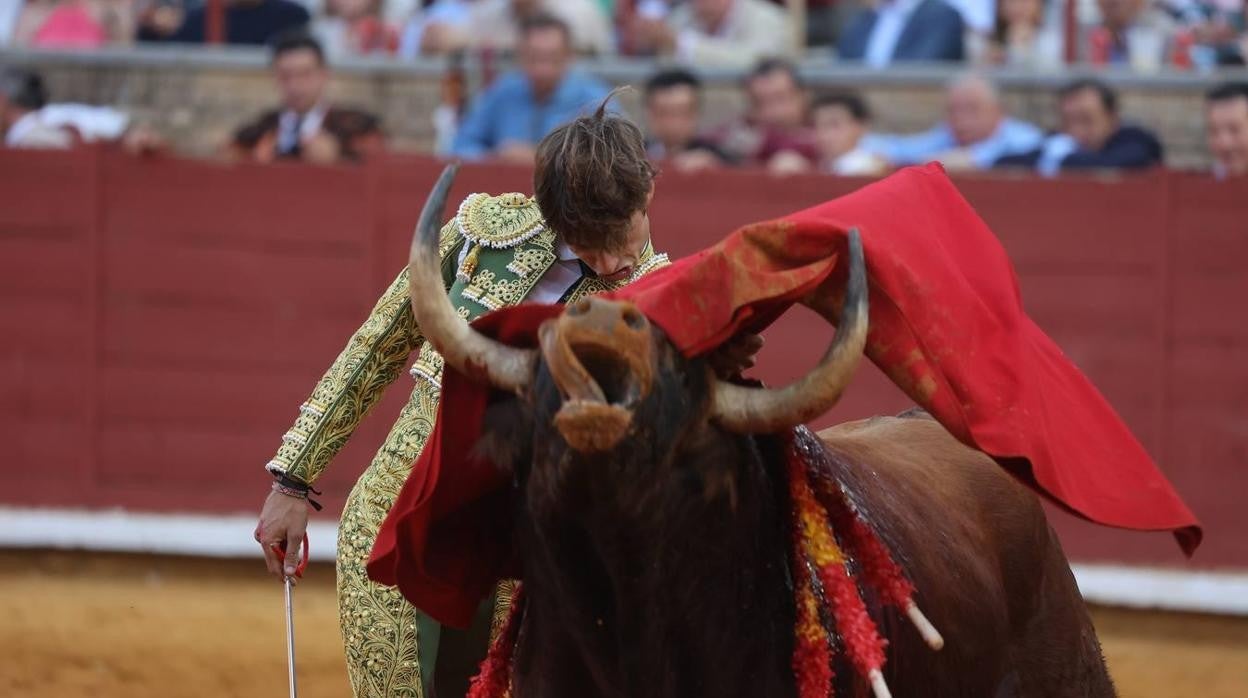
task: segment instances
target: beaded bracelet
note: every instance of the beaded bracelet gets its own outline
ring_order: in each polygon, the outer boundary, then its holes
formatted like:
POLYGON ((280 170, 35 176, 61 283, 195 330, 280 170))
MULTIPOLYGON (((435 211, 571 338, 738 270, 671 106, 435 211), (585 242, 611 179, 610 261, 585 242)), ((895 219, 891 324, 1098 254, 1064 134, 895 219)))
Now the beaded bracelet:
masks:
POLYGON ((288 486, 281 483, 282 482, 274 481, 272 487, 272 491, 288 496, 303 499, 308 499, 309 495, 308 491, 288 486))
POLYGON ((311 498, 310 494, 322 495, 317 491, 309 486, 280 473, 274 473, 275 479, 272 486, 273 491, 283 495, 306 500, 316 511, 321 511, 324 507, 319 503, 311 498))

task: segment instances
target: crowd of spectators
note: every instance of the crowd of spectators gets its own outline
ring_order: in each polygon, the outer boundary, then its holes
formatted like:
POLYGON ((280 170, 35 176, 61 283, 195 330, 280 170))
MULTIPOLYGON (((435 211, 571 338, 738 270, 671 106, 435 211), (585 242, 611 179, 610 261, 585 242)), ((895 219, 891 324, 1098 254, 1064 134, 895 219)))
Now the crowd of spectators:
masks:
MULTIPOLYGON (((569 27, 574 53, 664 57, 697 67, 747 68, 762 57, 816 53, 880 68, 903 61, 954 61, 980 65, 1003 65, 1044 70, 1063 63, 1068 53, 1079 61, 1096 65, 1121 64, 1148 71, 1167 66, 1181 69, 1243 64, 1248 47, 1244 0, 1076 0, 1073 31, 1064 30, 1068 0, 806 0, 802 41, 783 0, 220 0, 224 5, 223 39, 230 44, 264 44, 291 28, 306 27, 321 41, 330 58, 354 55, 394 55, 404 58, 468 51, 506 54, 517 50, 521 24, 539 14, 554 15, 569 27)), ((0 44, 69 49, 138 42, 202 43, 211 37, 213 21, 205 0, 8 0, 0 5, 0 44)))
MULTIPOLYGON (((924 132, 905 134, 880 133, 871 128, 870 109, 862 96, 846 90, 810 97, 793 65, 777 59, 760 62, 742 81, 748 108, 740 118, 700 132, 693 128, 699 101, 697 77, 684 71, 663 72, 652 79, 646 93, 646 125, 663 143, 651 154, 679 170, 689 169, 690 151, 697 153, 696 167, 757 166, 778 174, 817 171, 845 175, 875 175, 897 167, 939 160, 950 171, 1024 169, 1046 177, 1073 170, 1140 170, 1164 164, 1163 148, 1157 136, 1121 115, 1116 92, 1106 83, 1090 78, 1077 79, 1060 89, 1055 101, 1057 129, 1051 133, 1009 114, 995 85, 982 74, 968 73, 952 81, 947 89, 945 119, 924 132), (678 84, 686 94, 679 100, 680 128, 672 127, 673 97, 662 94, 678 84)), ((1206 106, 1208 147, 1219 175, 1248 174, 1248 83, 1227 83, 1210 92, 1206 106)))
MULTIPOLYGON (((662 62, 643 88, 642 104, 650 157, 661 167, 683 172, 750 166, 781 175, 810 172, 868 176, 933 160, 954 171, 1027 170, 1048 177, 1067 170, 1135 170, 1165 164, 1160 138, 1122 113, 1117 93, 1102 80, 1081 77, 1056 93, 1052 133, 1011 113, 988 74, 971 67, 947 86, 943 120, 917 133, 885 133, 874 127, 867 98, 847 89, 812 95, 793 59, 773 54, 790 48, 783 9, 764 0, 690 0, 674 8, 656 0, 635 3, 630 23, 613 31, 601 0, 437 0, 420 9, 401 35, 383 20, 387 16, 378 0, 328 0, 326 13, 310 13, 296 0, 227 0, 225 34, 231 41, 268 44, 278 100, 274 108, 238 126, 221 150, 232 158, 265 162, 289 158, 321 163, 361 160, 386 147, 382 121, 366 109, 335 103, 327 95, 333 54, 406 50, 422 52, 482 47, 482 41, 514 55, 514 68, 492 79, 470 98, 444 103, 436 154, 464 159, 532 163, 535 145, 555 127, 607 100, 611 87, 578 66, 580 55, 624 48, 689 57, 691 61, 662 62), (740 62, 756 52, 763 54, 741 71, 742 113, 707 116, 696 65, 740 62), (768 41, 750 34, 760 27, 772 27, 768 41)), ((811 34, 835 42, 843 54, 879 66, 916 57, 958 59, 967 51, 987 61, 1037 64, 1056 59, 1047 38, 1045 0, 1000 0, 995 24, 972 0, 876 0, 870 6, 839 12, 812 1, 810 18, 835 24, 835 31, 811 34), (963 18, 978 17, 991 31, 967 42, 963 18)), ((164 147, 158 135, 109 108, 52 103, 38 74, 8 70, 0 84, 0 128, 8 146, 61 147, 96 140, 114 140, 140 151, 164 147)), ((130 10, 136 35, 154 40, 199 41, 205 36, 204 5, 174 0, 140 6, 120 0, 31 1, 48 32, 85 37, 92 20, 119 28, 130 10)), ((1140 43, 1169 44, 1174 37, 1144 31, 1176 20, 1143 0, 1098 0, 1104 21, 1085 36, 1092 60, 1135 62, 1140 43)), ((1210 92, 1206 106, 1207 145, 1220 177, 1248 171, 1248 86, 1233 81, 1210 92)), ((17 33, 31 30, 30 11, 16 14, 17 33)), ((1169 0, 1180 16, 1196 12, 1188 0, 1169 0)))

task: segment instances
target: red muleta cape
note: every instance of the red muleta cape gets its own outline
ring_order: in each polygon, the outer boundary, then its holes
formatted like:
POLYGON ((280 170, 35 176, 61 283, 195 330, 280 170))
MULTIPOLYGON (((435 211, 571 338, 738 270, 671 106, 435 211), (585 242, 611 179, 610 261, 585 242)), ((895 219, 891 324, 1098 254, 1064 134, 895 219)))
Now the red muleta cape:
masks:
MULTIPOLYGON (((996 458, 1037 491, 1092 522, 1131 529, 1172 531, 1188 556, 1202 538, 1197 520, 1100 393, 1023 311, 1015 272, 998 240, 937 165, 906 169, 849 195, 781 219, 741 228, 717 245, 651 275, 611 296, 632 301, 689 357, 705 352, 740 331, 760 331, 798 300, 837 273, 836 261, 851 226, 861 229, 870 289, 870 326, 865 353, 918 404, 925 408, 958 439, 996 458)), ((510 536, 509 476, 473 453, 491 391, 446 368, 437 425, 380 532, 367 571, 379 583, 398 586, 407 599, 442 623, 464 627, 498 579, 520 576, 510 536)), ((562 311, 558 306, 524 305, 491 313, 473 324, 479 330, 515 346, 535 346, 538 325, 562 311)))

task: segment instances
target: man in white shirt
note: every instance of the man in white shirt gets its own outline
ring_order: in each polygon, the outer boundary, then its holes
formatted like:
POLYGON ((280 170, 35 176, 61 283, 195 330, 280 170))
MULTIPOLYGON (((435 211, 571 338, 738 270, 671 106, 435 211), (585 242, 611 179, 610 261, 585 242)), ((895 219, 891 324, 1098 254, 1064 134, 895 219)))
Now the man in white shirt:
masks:
POLYGON ((0 76, 0 132, 5 146, 12 148, 68 148, 78 143, 121 140, 127 134, 131 119, 123 112, 112 108, 68 103, 48 104, 48 92, 41 77, 37 73, 21 70, 10 70, 0 76))
POLYGON ((795 30, 787 15, 781 8, 764 0, 691 0, 677 7, 665 18, 660 11, 640 12, 629 32, 636 50, 676 57, 684 62, 702 67, 746 68, 763 58, 789 56, 795 53, 795 30))
POLYGON ((399 53, 406 58, 421 55, 440 55, 463 49, 511 52, 518 48, 522 23, 541 14, 548 14, 560 20, 568 27, 573 48, 578 54, 609 55, 615 52, 614 32, 610 19, 596 0, 439 0, 414 19, 405 30, 399 53))

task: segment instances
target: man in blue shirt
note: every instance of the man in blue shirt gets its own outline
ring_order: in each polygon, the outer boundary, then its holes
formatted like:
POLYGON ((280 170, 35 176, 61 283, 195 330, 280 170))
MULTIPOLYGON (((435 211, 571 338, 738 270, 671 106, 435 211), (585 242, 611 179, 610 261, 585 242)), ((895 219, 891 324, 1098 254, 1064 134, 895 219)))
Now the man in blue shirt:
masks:
POLYGON ((572 67, 573 54, 569 27, 559 19, 542 14, 523 21, 517 55, 520 69, 504 75, 478 96, 458 130, 452 148, 452 154, 467 160, 495 157, 510 162, 532 164, 536 144, 547 134, 563 123, 583 114, 592 112, 609 93, 608 85, 572 67))
POLYGON ((1028 153, 1005 157, 996 164, 1001 167, 1017 166, 1034 167, 1042 176, 1056 176, 1061 170, 1086 170, 1143 169, 1163 164, 1163 146, 1154 134, 1138 126, 1123 124, 1120 120, 1117 94, 1105 83, 1095 79, 1078 79, 1059 90, 1059 113, 1061 130, 1046 139, 1040 147, 1028 153))
POLYGON ((970 74, 957 79, 950 87, 946 106, 947 120, 927 131, 909 135, 870 134, 862 139, 861 148, 881 157, 894 166, 904 166, 938 160, 949 170, 980 170, 990 168, 1000 158, 1030 151, 1040 146, 1044 138, 1043 132, 1035 125, 1005 116, 996 88, 982 76, 970 74))

